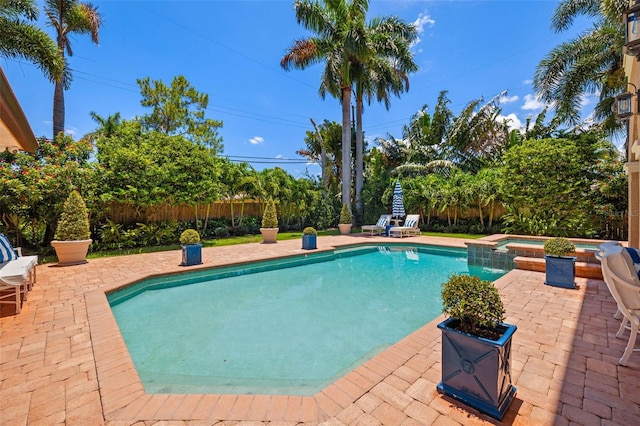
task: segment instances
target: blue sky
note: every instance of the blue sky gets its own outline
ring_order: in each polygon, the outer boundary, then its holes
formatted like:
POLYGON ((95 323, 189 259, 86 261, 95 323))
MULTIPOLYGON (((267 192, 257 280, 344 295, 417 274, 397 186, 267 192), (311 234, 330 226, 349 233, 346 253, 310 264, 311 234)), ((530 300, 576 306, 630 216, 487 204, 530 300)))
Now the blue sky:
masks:
MULTIPOLYGON (((199 91, 209 94, 207 117, 223 121, 222 135, 225 155, 250 161, 257 170, 278 165, 297 177, 306 172, 316 174, 320 167, 306 164, 295 152, 304 146, 305 131, 313 130, 309 118, 319 123, 325 119, 341 122, 340 102, 332 98, 321 99, 318 94, 321 65, 302 70, 284 71, 279 65, 280 59, 294 39, 307 37, 308 33, 296 23, 292 0, 259 1, 147 1, 94 1, 104 19, 99 46, 92 45, 88 36, 72 36, 73 56, 69 59, 74 75, 72 86, 66 93, 66 130, 78 138, 96 128, 89 114, 92 110, 104 117, 117 112, 127 119, 149 112, 140 103, 141 95, 135 79, 148 77, 170 83, 174 76, 183 75, 199 91)), ((399 98, 392 98, 390 111, 378 104, 366 105, 363 119, 366 138, 372 146, 376 137, 391 135, 400 139, 402 127, 425 104, 433 107, 441 90, 447 90, 455 114, 470 101, 482 97, 487 100, 507 90, 502 103, 503 113, 517 126, 544 107, 536 100, 531 81, 537 64, 553 47, 590 27, 588 22, 579 22, 569 31, 557 35, 550 28, 550 20, 558 0, 394 1, 372 0, 367 17, 394 15, 419 26, 420 40, 413 48, 419 71, 410 76, 410 90, 399 98)), ((36 135, 51 137, 53 87, 32 64, 0 58, 0 62, 36 135)), ((586 98, 583 111, 588 116, 596 100, 586 98)))

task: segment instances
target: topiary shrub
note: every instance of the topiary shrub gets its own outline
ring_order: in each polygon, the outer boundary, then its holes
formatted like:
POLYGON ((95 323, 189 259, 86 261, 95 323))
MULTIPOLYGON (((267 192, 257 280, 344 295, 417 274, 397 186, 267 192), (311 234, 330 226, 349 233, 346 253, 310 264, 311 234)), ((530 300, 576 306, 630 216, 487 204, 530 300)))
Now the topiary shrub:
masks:
POLYGON ((270 199, 266 204, 261 224, 262 224, 262 228, 278 228, 278 221, 276 208, 274 199, 270 199))
POLYGON ((555 237, 547 240, 544 244, 544 251, 546 255, 561 257, 566 256, 570 254, 575 252, 575 244, 571 241, 565 238, 559 237, 555 237))
POLYGON ((441 295, 444 314, 459 321, 457 329, 470 334, 493 339, 495 333, 491 330, 504 320, 505 310, 498 291, 491 281, 481 280, 479 277, 459 274, 451 276, 447 282, 443 284, 441 295))
POLYGON ((82 197, 78 191, 74 190, 70 194, 64 204, 62 214, 58 222, 54 238, 59 241, 71 241, 86 240, 90 239, 90 229, 88 217, 88 211, 85 203, 82 197))
POLYGON ((196 244, 200 243, 201 240, 198 231, 197 231, 193 229, 188 229, 184 231, 183 231, 180 236, 180 243, 184 245, 189 245, 196 244))
POLYGON ((317 235, 317 232, 315 228, 311 227, 307 227, 303 229, 303 235, 317 235))
POLYGON ((352 222, 352 216, 350 211, 346 203, 344 203, 341 210, 340 215, 340 219, 339 223, 342 224, 351 224, 352 222))

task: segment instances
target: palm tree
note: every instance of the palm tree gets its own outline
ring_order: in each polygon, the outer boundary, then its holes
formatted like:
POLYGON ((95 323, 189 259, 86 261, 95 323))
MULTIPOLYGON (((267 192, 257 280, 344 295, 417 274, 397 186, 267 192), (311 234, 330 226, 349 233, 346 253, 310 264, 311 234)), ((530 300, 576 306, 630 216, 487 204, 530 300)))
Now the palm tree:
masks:
MULTIPOLYGON (((90 34, 92 41, 96 44, 100 43, 98 31, 102 23, 102 17, 91 3, 82 3, 77 0, 46 0, 44 8, 46 14, 49 19, 49 25, 56 29, 57 39, 57 44, 60 55, 64 58, 65 51, 69 56, 73 56, 69 34, 90 34)), ((53 133, 54 139, 60 132, 64 131, 65 119, 64 90, 68 89, 71 81, 70 73, 66 73, 64 78, 55 81, 53 109, 53 133)))
POLYGON ((34 0, 1 0, 0 5, 0 57, 13 58, 22 58, 35 63, 52 82, 63 77, 64 63, 63 57, 59 54, 56 44, 47 33, 29 22, 37 20, 38 16, 38 11, 34 0))
POLYGON ((563 123, 575 124, 579 123, 581 103, 585 95, 599 94, 599 102, 595 109, 595 118, 603 122, 604 128, 610 131, 618 129, 620 124, 616 122, 611 110, 614 96, 627 87, 622 66, 622 48, 624 44, 624 28, 621 18, 623 11, 629 7, 629 0, 562 0, 556 9, 552 21, 552 28, 557 32, 565 31, 571 26, 576 18, 583 16, 594 18, 595 22, 593 28, 574 39, 563 43, 556 47, 539 63, 534 76, 534 85, 541 100, 552 104, 563 123))
POLYGON ((321 79, 319 93, 323 99, 327 93, 341 100, 342 109, 342 202, 351 208, 351 139, 350 106, 353 78, 351 66, 355 60, 364 61, 369 52, 366 42, 365 25, 365 16, 368 9, 369 0, 324 0, 320 2, 305 0, 296 0, 294 4, 297 22, 316 35, 305 39, 295 40, 289 50, 282 58, 280 64, 286 71, 293 67, 303 69, 311 65, 324 62, 325 66, 321 79))
POLYGON ((414 61, 410 46, 417 36, 416 28, 412 25, 404 22, 396 17, 380 17, 374 19, 365 26, 370 52, 365 61, 357 61, 352 65, 354 80, 356 107, 356 180, 355 187, 356 209, 360 218, 362 203, 361 195, 363 184, 363 163, 364 149, 362 123, 363 105, 363 98, 367 98, 369 102, 375 97, 378 102, 383 102, 388 111, 390 104, 389 98, 391 93, 397 96, 409 89, 408 72, 416 72, 418 68, 414 61))

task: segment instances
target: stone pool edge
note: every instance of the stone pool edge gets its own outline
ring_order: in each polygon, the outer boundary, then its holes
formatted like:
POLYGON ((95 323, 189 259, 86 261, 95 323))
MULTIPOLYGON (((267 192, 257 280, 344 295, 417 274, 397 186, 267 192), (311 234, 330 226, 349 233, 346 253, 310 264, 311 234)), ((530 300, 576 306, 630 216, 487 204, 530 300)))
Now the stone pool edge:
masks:
MULTIPOLYGON (((108 293, 140 281, 139 277, 126 284, 119 284, 85 293, 85 300, 104 417, 106 421, 160 421, 165 420, 278 421, 313 423, 325 421, 336 415, 372 389, 422 350, 439 343, 440 334, 435 325, 443 319, 442 315, 428 323, 379 354, 355 368, 313 396, 205 394, 146 394, 107 299, 108 293)), ((364 241, 357 244, 340 244, 325 250, 332 250, 352 246, 387 243, 383 241, 364 241)), ((456 245, 437 244, 414 241, 402 241, 402 245, 438 246, 451 247, 456 245)), ((265 259, 286 258, 296 254, 269 257, 265 259)), ((143 279, 170 274, 152 275, 143 279)), ((206 269, 210 266, 190 270, 206 269)))

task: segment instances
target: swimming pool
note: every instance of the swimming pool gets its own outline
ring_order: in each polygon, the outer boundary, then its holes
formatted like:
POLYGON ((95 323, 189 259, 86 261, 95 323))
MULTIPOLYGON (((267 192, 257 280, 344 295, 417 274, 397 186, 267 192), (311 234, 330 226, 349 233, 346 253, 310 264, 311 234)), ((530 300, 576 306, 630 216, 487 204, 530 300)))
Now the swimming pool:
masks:
POLYGON ((420 248, 403 246, 358 248, 198 272, 148 280, 108 296, 116 320, 147 392, 152 393, 235 393, 312 395, 342 375, 414 331, 440 314, 440 284, 452 273, 473 273, 488 279, 496 279, 505 272, 467 266, 465 249, 420 248))

